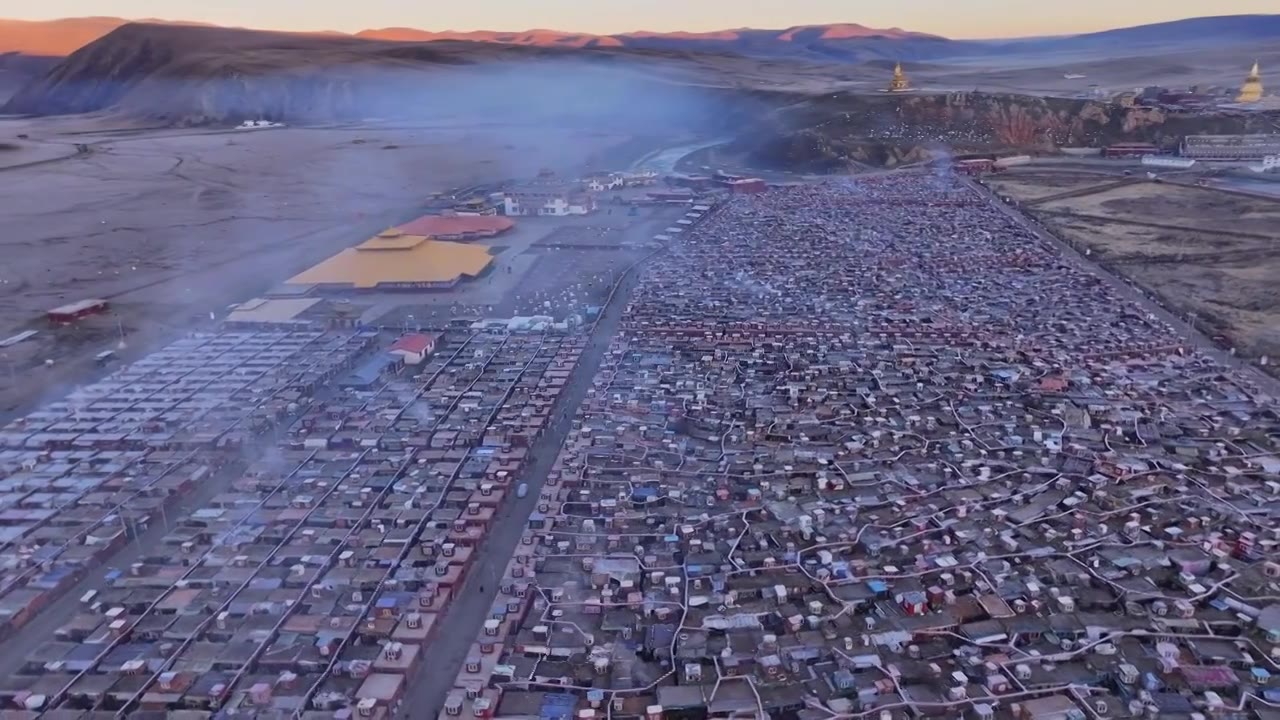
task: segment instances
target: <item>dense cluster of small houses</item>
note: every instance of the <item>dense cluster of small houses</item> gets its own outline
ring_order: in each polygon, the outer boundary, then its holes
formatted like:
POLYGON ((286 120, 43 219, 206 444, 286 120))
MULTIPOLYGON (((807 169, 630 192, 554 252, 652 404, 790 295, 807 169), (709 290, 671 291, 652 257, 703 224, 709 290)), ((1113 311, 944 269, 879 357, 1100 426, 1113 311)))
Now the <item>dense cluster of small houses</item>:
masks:
POLYGON ((729 200, 646 269, 588 400, 582 405, 485 624, 441 716, 622 718, 765 717, 796 718, 1182 718, 1273 717, 1279 691, 1270 688, 1280 654, 1280 466, 1276 404, 1255 385, 1199 354, 1171 329, 1063 258, 959 179, 919 173, 800 187, 729 200))
MULTIPOLYGON (((575 323, 552 321, 614 290, 616 273, 584 273, 577 285, 532 285, 511 302, 528 318, 450 322, 443 333, 328 327, 229 327, 188 337, 0 429, 0 620, 10 653, 0 663, 0 715, 10 719, 479 717, 596 720, 728 718, 841 719, 1280 718, 1280 655, 1280 414, 1260 379, 1222 366, 1162 321, 1048 245, 961 177, 925 170, 755 191, 694 207, 665 231, 622 305, 590 306, 575 323), (442 672, 448 678, 461 666, 439 708, 413 705, 442 672), (611 336, 593 324, 607 314, 619 329, 611 336), (581 365, 601 362, 588 387, 581 365)), ((451 305, 451 316, 490 310, 451 305)))

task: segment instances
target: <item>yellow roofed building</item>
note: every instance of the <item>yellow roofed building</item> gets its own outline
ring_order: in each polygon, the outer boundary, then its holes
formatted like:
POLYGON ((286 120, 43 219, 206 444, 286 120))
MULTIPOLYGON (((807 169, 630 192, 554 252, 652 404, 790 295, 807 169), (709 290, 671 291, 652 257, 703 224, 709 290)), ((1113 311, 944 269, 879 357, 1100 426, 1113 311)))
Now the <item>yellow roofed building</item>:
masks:
POLYGON ((341 252, 290 279, 286 284, 317 286, 324 289, 383 290, 406 289, 443 289, 452 287, 465 278, 473 278, 482 274, 492 265, 493 257, 485 246, 434 240, 424 236, 407 235, 397 230, 388 230, 354 247, 341 252))

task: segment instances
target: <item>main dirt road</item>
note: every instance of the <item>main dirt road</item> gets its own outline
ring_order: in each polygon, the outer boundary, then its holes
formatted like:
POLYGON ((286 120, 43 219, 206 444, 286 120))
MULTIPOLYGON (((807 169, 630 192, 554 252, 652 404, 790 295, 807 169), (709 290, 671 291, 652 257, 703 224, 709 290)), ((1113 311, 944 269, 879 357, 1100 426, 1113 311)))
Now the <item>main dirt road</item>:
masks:
MULTIPOLYGON (((438 626, 443 629, 430 647, 430 662, 420 668, 402 702, 399 718, 434 717, 442 706, 495 599, 501 579, 539 498, 545 480, 570 431, 576 410, 586 398, 613 336, 617 332, 627 302, 645 262, 658 254, 659 250, 639 261, 622 276, 591 331, 589 341, 556 407, 551 424, 530 450, 531 461, 519 479, 528 484, 528 493, 523 499, 510 495, 491 525, 490 530, 472 563, 473 570, 468 573, 438 626)), ((660 220, 646 225, 640 232, 660 231, 664 223, 660 220)))
MULTIPOLYGON (((469 601, 477 587, 495 588, 538 496, 542 483, 568 431, 572 414, 585 396, 619 321, 626 297, 634 283, 634 271, 623 276, 606 308, 593 329, 590 341, 557 409, 560 414, 533 449, 534 459, 530 469, 521 479, 529 483, 531 490, 526 498, 511 498, 500 514, 463 591, 468 602, 455 603, 447 627, 454 628, 440 647, 439 662, 432 662, 432 674, 424 679, 418 692, 430 702, 442 702, 443 696, 449 689, 488 606, 469 601)), ((90 590, 101 589, 105 567, 101 571, 88 573, 75 587, 4 643, 0 671, 7 676, 16 673, 25 661, 26 651, 53 637, 54 631, 78 610, 80 596, 90 590)), ((223 487, 224 483, 208 482, 182 503, 168 512, 168 525, 157 522, 110 560, 110 566, 125 567, 139 557, 143 549, 159 542, 173 524, 204 504, 223 487)), ((658 209, 626 229, 626 239, 634 244, 647 241, 680 216, 683 210, 658 209)), ((234 292, 235 284, 228 284, 223 291, 234 292)), ((410 707, 424 707, 419 703, 410 703, 410 707)))

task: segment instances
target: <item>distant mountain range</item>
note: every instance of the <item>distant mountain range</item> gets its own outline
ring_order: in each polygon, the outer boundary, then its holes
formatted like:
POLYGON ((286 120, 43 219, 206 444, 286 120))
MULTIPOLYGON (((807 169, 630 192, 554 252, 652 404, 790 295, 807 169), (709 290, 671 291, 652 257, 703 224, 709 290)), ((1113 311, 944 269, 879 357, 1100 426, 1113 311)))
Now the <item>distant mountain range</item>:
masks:
POLYGON ((59 19, 44 21, 31 21, 0 19, 0 54, 11 53, 47 57, 63 57, 128 23, 191 25, 207 25, 202 23, 169 21, 153 19, 128 20, 115 17, 85 17, 59 19))
POLYGON ((615 96, 621 89, 633 96, 648 93, 645 110, 652 114, 699 104, 691 95, 671 96, 675 87, 776 92, 801 88, 807 72, 816 73, 810 92, 874 68, 881 83, 895 61, 906 61, 908 72, 969 67, 980 77, 992 67, 1038 67, 1133 61, 1175 53, 1210 55, 1246 48, 1264 51, 1280 42, 1280 14, 1194 19, 1066 37, 987 41, 955 40, 893 28, 885 30, 850 24, 794 27, 783 30, 740 29, 708 33, 637 33, 601 36, 552 31, 445 33, 393 28, 357 33, 278 33, 184 23, 130 23, 109 17, 34 23, 0 21, 0 113, 50 115, 110 110, 170 123, 226 123, 247 119, 312 120, 323 121, 445 113, 462 108, 461 117, 485 117, 513 105, 509 89, 538 90, 514 104, 544 115, 590 99, 591 112, 634 106, 615 96), (665 102, 653 102, 656 85, 665 85, 665 102), (410 98, 440 98, 441 102, 405 102, 410 98), (606 79, 597 73, 611 68, 614 74, 606 79))
MULTIPOLYGON (((1102 47, 1139 49, 1155 45, 1205 46, 1280 39, 1280 15, 1240 15, 1196 18, 1072 36, 985 41, 957 40, 897 28, 879 29, 852 23, 800 26, 778 30, 741 29, 706 32, 638 32, 610 35, 602 35, 538 29, 520 32, 478 31, 473 32, 431 31, 409 28, 370 29, 355 33, 354 37, 376 41, 418 43, 444 40, 562 48, 617 48, 685 52, 713 52, 762 57, 854 62, 878 59, 929 60, 1020 52, 1086 52, 1102 47)), ((133 21, 151 24, 200 25, 196 23, 150 20, 132 21, 111 16, 38 21, 0 20, 0 53, 63 57, 133 21)), ((344 33, 301 33, 340 36, 344 33)))
POLYGON ((390 28, 361 31, 356 36, 368 39, 403 42, 424 42, 446 40, 498 43, 547 47, 593 48, 626 48, 689 51, 701 50, 770 55, 802 53, 816 44, 871 40, 916 41, 946 41, 941 37, 894 28, 878 29, 855 24, 835 24, 814 26, 800 26, 779 30, 740 29, 698 33, 686 32, 659 33, 655 32, 639 32, 615 35, 597 35, 538 29, 521 32, 436 32, 405 28, 390 28))

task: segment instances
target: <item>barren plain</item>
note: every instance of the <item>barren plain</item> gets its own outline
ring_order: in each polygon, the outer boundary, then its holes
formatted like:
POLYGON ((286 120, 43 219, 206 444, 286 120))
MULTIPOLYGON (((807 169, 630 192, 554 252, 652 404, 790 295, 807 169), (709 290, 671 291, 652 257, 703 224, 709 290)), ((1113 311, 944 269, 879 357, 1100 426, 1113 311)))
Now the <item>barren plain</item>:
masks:
POLYGON ((1090 186, 1086 174, 1064 175, 1041 168, 1027 168, 987 181, 994 189, 1020 202, 1024 210, 1064 239, 1089 252, 1091 258, 1156 295, 1168 307, 1192 318, 1199 327, 1247 357, 1268 357, 1272 364, 1280 354, 1280 293, 1276 292, 1275 278, 1280 276, 1280 201, 1211 187, 1198 187, 1175 176, 1158 183, 1140 179, 1119 179, 1112 174, 1098 173, 1090 186))
POLYGON ((415 214, 430 194, 482 182, 533 176, 544 170, 573 175, 590 165, 611 166, 633 162, 648 144, 621 132, 501 125, 364 125, 246 131, 100 130, 101 119, 4 120, 2 133, 27 135, 22 153, 4 157, 5 211, 0 217, 0 241, 6 261, 0 269, 0 338, 30 327, 41 330, 37 338, 0 351, 0 411, 11 410, 42 398, 59 396, 87 358, 124 340, 131 351, 139 350, 272 286, 313 263, 415 214), (114 311, 66 330, 46 327, 42 315, 49 308, 88 298, 108 299, 114 311), (9 378, 34 371, 20 387, 9 378))

